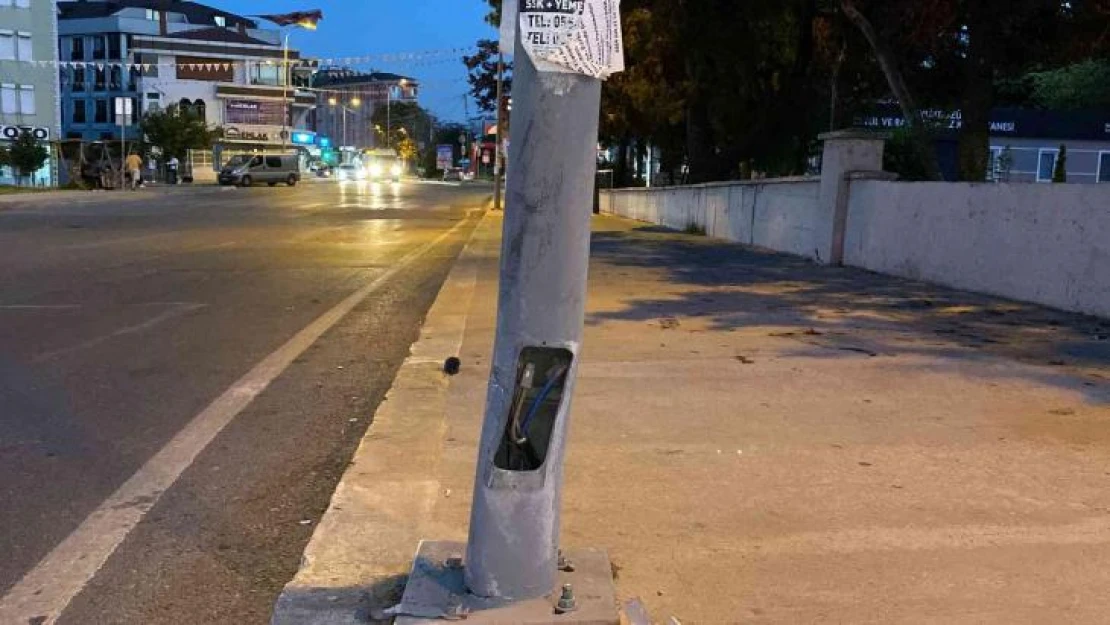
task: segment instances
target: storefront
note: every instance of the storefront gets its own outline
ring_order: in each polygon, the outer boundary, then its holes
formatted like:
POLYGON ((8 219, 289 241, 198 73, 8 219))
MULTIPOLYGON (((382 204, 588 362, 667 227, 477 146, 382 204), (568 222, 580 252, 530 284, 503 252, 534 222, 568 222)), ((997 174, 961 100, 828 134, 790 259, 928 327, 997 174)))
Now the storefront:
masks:
POLYGON ((55 161, 53 147, 50 143, 51 135, 49 128, 42 126, 30 126, 0 125, 0 144, 7 149, 24 132, 29 132, 50 152, 51 156, 40 169, 29 176, 16 176, 17 172, 11 167, 0 167, 0 184, 9 185, 17 185, 52 186, 54 178, 53 174, 55 161))

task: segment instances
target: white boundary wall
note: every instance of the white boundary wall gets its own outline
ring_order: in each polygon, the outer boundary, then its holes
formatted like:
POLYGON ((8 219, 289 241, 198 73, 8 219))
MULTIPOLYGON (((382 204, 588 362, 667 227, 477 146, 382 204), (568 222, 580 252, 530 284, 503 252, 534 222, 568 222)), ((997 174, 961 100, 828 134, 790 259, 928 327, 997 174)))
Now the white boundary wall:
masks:
MULTIPOLYGON (((838 188, 847 201, 842 263, 876 271, 1110 318, 1110 185, 1032 184, 908 183, 861 179, 858 173, 842 174, 827 194, 838 188)), ((834 197, 820 198, 820 178, 789 178, 652 189, 624 189, 601 192, 601 211, 681 230, 692 224, 705 229, 708 235, 828 262, 832 248, 829 227, 836 204, 834 197)))
POLYGON ((1110 317, 1110 185, 1040 184, 903 183, 865 180, 852 182, 845 239, 845 264, 885 273, 1042 304, 1061 309, 1110 317))
POLYGON ((601 211, 681 230, 693 225, 704 229, 707 235, 814 258, 818 255, 815 250, 822 249, 817 233, 820 178, 784 178, 776 179, 649 189, 621 189, 601 192, 601 211))

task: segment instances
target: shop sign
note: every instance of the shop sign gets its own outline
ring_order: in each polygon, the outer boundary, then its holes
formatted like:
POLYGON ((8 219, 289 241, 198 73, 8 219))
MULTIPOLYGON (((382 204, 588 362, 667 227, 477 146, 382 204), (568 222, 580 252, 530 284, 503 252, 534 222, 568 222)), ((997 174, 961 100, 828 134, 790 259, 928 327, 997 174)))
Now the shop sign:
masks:
POLYGON ((48 127, 21 126, 9 125, 0 125, 0 138, 9 141, 15 141, 24 132, 29 132, 37 139, 41 141, 45 141, 49 139, 50 135, 48 127))

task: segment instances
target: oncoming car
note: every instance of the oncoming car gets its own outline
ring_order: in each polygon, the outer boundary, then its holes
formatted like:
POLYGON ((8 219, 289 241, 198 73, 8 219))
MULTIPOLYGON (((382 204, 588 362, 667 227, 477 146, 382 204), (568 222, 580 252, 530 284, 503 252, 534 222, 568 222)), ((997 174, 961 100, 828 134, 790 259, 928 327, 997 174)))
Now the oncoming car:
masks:
POLYGON ((393 150, 374 150, 366 154, 363 158, 368 179, 378 181, 389 179, 395 182, 399 181, 403 173, 403 165, 401 161, 393 150))
POLYGON ((338 166, 335 170, 335 179, 342 181, 346 180, 353 181, 366 180, 366 170, 357 165, 348 163, 338 166))

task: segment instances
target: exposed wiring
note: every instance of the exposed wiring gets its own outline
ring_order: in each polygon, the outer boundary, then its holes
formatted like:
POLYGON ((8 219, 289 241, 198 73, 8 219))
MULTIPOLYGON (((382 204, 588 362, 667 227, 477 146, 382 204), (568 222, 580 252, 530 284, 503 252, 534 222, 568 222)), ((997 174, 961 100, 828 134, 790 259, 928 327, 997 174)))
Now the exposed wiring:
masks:
POLYGON ((528 428, 538 409, 558 381, 564 376, 568 369, 567 365, 563 364, 555 366, 548 374, 546 383, 533 401, 531 406, 527 415, 521 424, 518 431, 514 433, 515 442, 519 445, 522 445, 528 441, 528 428))

